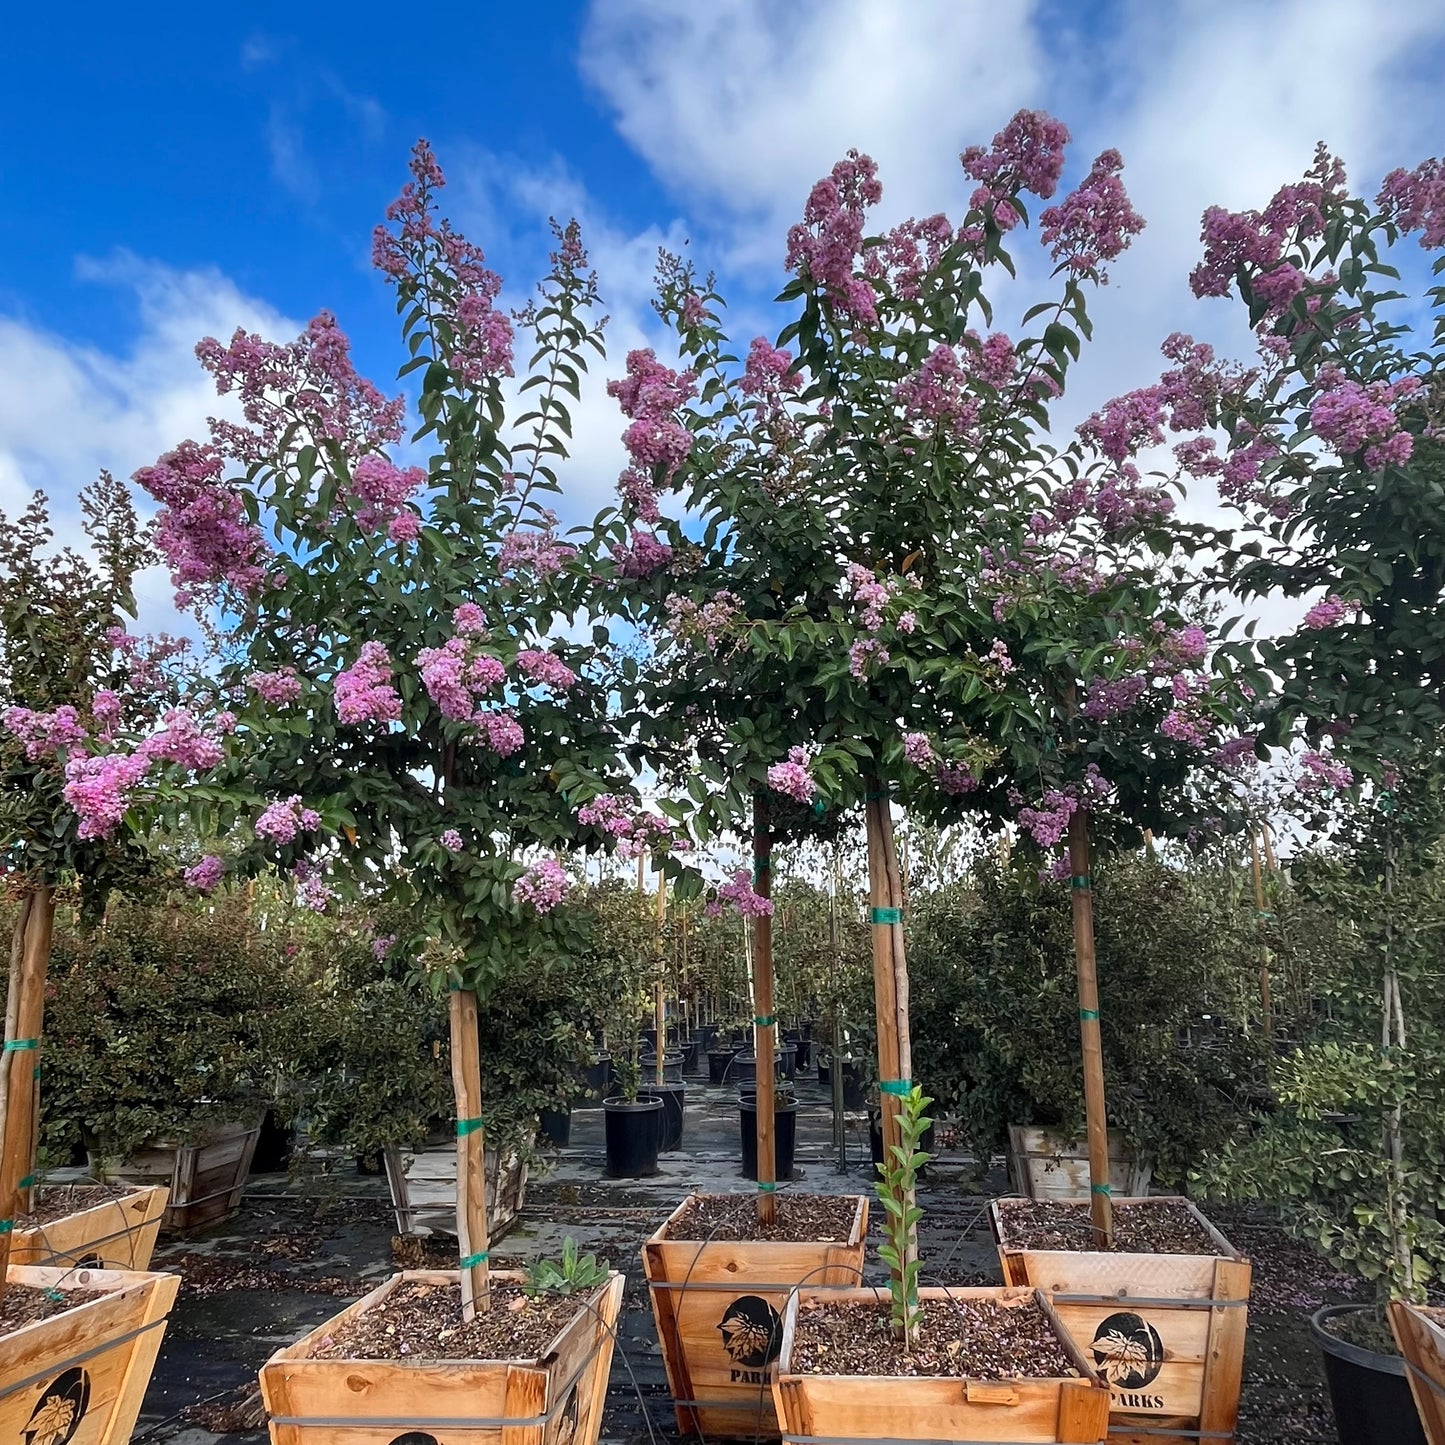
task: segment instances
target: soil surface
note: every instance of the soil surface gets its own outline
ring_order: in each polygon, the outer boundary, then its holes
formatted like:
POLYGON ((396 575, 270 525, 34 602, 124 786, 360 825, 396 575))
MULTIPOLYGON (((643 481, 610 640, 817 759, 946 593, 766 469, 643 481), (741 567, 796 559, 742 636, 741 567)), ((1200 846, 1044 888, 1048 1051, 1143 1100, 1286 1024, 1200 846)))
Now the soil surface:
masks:
POLYGON ((1322 1320, 1319 1325, 1324 1332, 1345 1343, 1382 1355, 1399 1356, 1399 1351, 1387 1320, 1373 1309, 1363 1308, 1347 1314, 1337 1315, 1322 1320))
POLYGON ((417 1281, 396 1288, 373 1307, 347 1321, 319 1343, 312 1356, 319 1359, 476 1360, 538 1361, 568 1322, 587 1305, 582 1299, 552 1295, 530 1298, 516 1285, 493 1282, 490 1308, 470 1322, 463 1322, 460 1284, 432 1285, 417 1281))
POLYGON ((782 1192, 777 1195, 777 1220, 771 1227, 758 1225, 756 1195, 705 1195, 692 1198, 667 1231, 666 1238, 681 1241, 731 1241, 842 1242, 848 1239, 858 1210, 855 1198, 782 1192))
POLYGON ((57 1188, 49 1188, 41 1191, 32 1210, 18 1215, 15 1228, 22 1230, 48 1224, 65 1217, 112 1201, 126 1198, 137 1192, 134 1186, 79 1185, 57 1188))
POLYGON ((797 1373, 881 1376, 955 1376, 982 1380, 1075 1377, 1079 1375, 1046 1316, 1032 1296, 1022 1295, 1010 1300, 959 1297, 922 1300, 922 1323, 914 1349, 906 1354, 892 1336, 890 1307, 886 1297, 875 1303, 821 1305, 799 1310, 790 1365, 797 1373))
MULTIPOLYGON (((1114 1252, 1216 1256, 1218 1245, 1185 1205, 1161 1202, 1148 1204, 1116 1204, 1114 1211, 1114 1252)), ((1105 1248, 1092 1227, 1088 1204, 1009 1199, 1000 1206, 1000 1226, 1006 1245, 1035 1250, 1097 1251, 1105 1248)))
POLYGON ((21 1285, 11 1284, 0 1302, 0 1334, 59 1315, 67 1310, 102 1297, 106 1291, 92 1290, 76 1290, 54 1291, 21 1285))

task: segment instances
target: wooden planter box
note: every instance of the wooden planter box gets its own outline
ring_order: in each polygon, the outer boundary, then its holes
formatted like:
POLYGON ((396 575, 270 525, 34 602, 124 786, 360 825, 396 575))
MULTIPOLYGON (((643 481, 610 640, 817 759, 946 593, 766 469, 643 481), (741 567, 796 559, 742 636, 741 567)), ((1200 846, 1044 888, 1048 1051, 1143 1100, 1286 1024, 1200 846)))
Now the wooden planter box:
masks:
MULTIPOLYGON (((599 1432, 624 1282, 617 1272, 586 1302, 538 1360, 390 1361, 311 1358, 313 1349, 343 1321, 363 1312, 407 1281, 447 1284, 459 1279, 455 1271, 420 1271, 400 1273, 329 1321, 271 1357, 260 1370, 261 1392, 269 1414, 272 1445, 388 1445, 400 1439, 414 1445, 437 1440, 446 1445, 494 1440, 523 1445, 595 1445, 599 1432)), ((495 1272, 492 1278, 521 1282, 521 1272, 495 1272)))
POLYGON ((135 1271, 148 1270, 169 1192, 165 1186, 141 1188, 37 1226, 17 1230, 13 1235, 10 1260, 13 1265, 49 1265, 135 1271))
POLYGON ((1066 1331, 1046 1296, 1034 1290, 925 1288, 919 1291, 921 1299, 1011 1298, 1023 1293, 1037 1296, 1079 1372, 1079 1376, 981 1381, 952 1377, 908 1377, 796 1374, 789 1369, 800 1305, 819 1300, 874 1304, 888 1299, 886 1290, 860 1288, 841 1291, 796 1293, 788 1303, 774 1389, 777 1413, 788 1441, 868 1441, 917 1440, 973 1442, 1101 1442, 1109 1435, 1109 1390, 1066 1331))
MULTIPOLYGON (((1015 1188, 1027 1198, 1054 1200, 1088 1200, 1090 1181, 1087 1145, 1044 1127, 1009 1125, 1009 1169, 1015 1188)), ((1138 1197, 1146 1195, 1152 1170, 1137 1163, 1131 1146, 1120 1131, 1109 1130, 1110 1181, 1116 1197, 1138 1197)))
POLYGON ((778 1435, 779 1429, 771 1387, 781 1334, 781 1316, 795 1287, 844 1287, 857 1284, 862 1274, 869 1207, 868 1198, 859 1195, 850 1234, 846 1242, 690 1241, 668 1239, 668 1228, 687 1206, 686 1200, 643 1246, 643 1263, 680 1433, 726 1436, 778 1435))
POLYGON ((145 1394, 179 1279, 167 1274, 16 1266, 8 1270, 9 1283, 64 1291, 104 1289, 106 1294, 54 1317, 0 1335, 0 1439, 20 1445, 127 1445, 145 1394))
POLYGON ((1008 1243, 1003 1221, 1008 1201, 994 1200, 989 1213, 1006 1285, 1036 1286, 1050 1297, 1064 1326, 1084 1353, 1094 1361, 1111 1390, 1110 1445, 1197 1445, 1201 1435, 1231 1442, 1237 1421, 1252 1266, 1187 1199, 1161 1196, 1150 1200, 1121 1198, 1115 1204, 1185 1205, 1214 1240, 1216 1255, 1193 1255, 1023 1249, 1008 1243))
POLYGON ((1429 1445, 1445 1445, 1445 1328, 1439 1321, 1415 1306, 1401 1301, 1392 1301, 1388 1307, 1390 1325, 1405 1364, 1411 1391, 1429 1445))
POLYGON ((169 1199, 161 1224, 167 1232, 187 1236, 230 1218, 239 1208, 260 1131, 260 1117, 222 1122, 208 1128, 196 1142, 184 1144, 161 1140, 125 1159, 115 1171, 118 1178, 130 1183, 169 1186, 169 1199))
MULTIPOLYGON (((410 1154, 389 1150, 382 1154, 398 1232, 404 1236, 422 1231, 456 1233, 456 1142, 410 1154)), ((494 1243, 504 1237, 517 1222, 525 1201, 529 1170, 525 1161, 515 1150, 503 1155, 490 1148, 485 1155, 485 1191, 489 1239, 494 1243)))

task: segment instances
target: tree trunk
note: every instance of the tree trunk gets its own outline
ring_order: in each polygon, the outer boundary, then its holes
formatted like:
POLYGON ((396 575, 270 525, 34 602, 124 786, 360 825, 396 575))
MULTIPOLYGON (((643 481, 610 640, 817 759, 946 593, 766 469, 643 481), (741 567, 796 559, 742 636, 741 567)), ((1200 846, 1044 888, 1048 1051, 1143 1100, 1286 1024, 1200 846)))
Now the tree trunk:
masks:
MULTIPOLYGON (((877 1019, 880 1108, 885 1165, 894 1160, 893 1148, 903 1142, 899 1120, 902 1098, 912 1087, 908 979, 902 920, 902 886, 895 849, 890 805, 878 777, 867 778, 867 830, 875 999, 877 1019)), ((900 1263, 906 1268, 917 1256, 916 1231, 912 1230, 900 1263)), ((911 1190, 901 1202, 907 1211, 915 1203, 911 1190)))
POLYGON ((1262 936, 1264 920, 1272 916, 1266 907, 1266 895, 1264 886, 1259 835, 1251 828, 1251 855, 1252 877, 1255 900, 1256 930, 1260 937, 1259 946, 1259 983, 1262 1026, 1266 1037, 1273 1037, 1273 1018, 1271 980, 1271 953, 1262 936))
POLYGON ((486 1200, 484 1131, 481 1116, 481 1086, 477 997, 474 991, 454 989, 450 995, 451 1060, 457 1119, 457 1213, 463 1318, 468 1321, 489 1307, 489 1244, 486 1200))
MULTIPOLYGON (((759 912, 752 920, 753 948, 753 986, 757 1156, 757 1206, 759 1226, 772 1226, 776 1221, 775 1087, 774 1058, 776 1031, 772 945, 772 914, 759 912)), ((772 898, 768 798, 760 790, 753 793, 754 890, 761 898, 772 898)))
MULTIPOLYGON (((1395 1280, 1406 1298, 1415 1296, 1414 1256, 1409 1236, 1409 1206, 1404 1159, 1403 1119, 1401 1107, 1397 1104, 1386 1112, 1384 1124, 1384 1152, 1389 1168, 1388 1209, 1395 1280)), ((1394 954, 1394 839, 1386 835, 1384 866, 1385 916, 1383 1048, 1404 1050, 1407 1042, 1398 974, 1394 954)))
POLYGON ((1092 1223, 1105 1248, 1113 1245, 1113 1227, 1105 1086, 1103 1070, 1092 903, 1090 848, 1087 810, 1081 806, 1069 817, 1069 849, 1074 942, 1075 946, 1090 1176, 1090 1200, 1092 1223))
POLYGON ((841 891, 841 860, 839 850, 835 845, 829 911, 831 1040, 832 1060, 830 1074, 832 1105, 833 1139, 839 1173, 847 1173, 847 1155, 842 1049, 842 1023, 838 977, 841 940, 839 917, 839 895, 841 891))
POLYGON ((54 889, 43 885, 26 894, 12 936, 4 1047, 0 1057, 0 1299, 3 1299, 14 1222, 33 1180, 38 1064, 47 971, 50 957, 55 912, 54 889))

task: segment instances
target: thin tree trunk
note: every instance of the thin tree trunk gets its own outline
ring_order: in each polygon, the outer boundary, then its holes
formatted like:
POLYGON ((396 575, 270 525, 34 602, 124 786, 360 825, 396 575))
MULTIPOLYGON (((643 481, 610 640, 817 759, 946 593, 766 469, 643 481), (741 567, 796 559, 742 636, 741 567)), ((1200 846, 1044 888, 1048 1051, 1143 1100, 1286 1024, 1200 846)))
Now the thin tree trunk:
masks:
POLYGON ((666 906, 666 879, 659 867, 656 909, 656 922, 654 944, 657 973, 654 988, 655 1081, 659 1086, 665 1082, 666 1028, 665 971, 664 933, 666 906))
POLYGON ((481 1085, 477 997, 474 991, 456 989, 450 995, 451 1060, 457 1119, 457 1213, 463 1316, 468 1321, 489 1307, 489 1232, 486 1201, 484 1133, 481 1116, 481 1085))
POLYGON ((21 1208, 33 1172, 39 1045, 43 1020, 45 984, 50 957, 55 911, 54 889, 43 885, 26 894, 12 938, 4 1049, 0 1057, 0 1223, 0 1299, 3 1299, 14 1221, 21 1208))
POLYGON ((1252 877, 1255 901, 1256 931, 1259 936, 1259 983, 1262 1026, 1266 1037, 1272 1037, 1274 1030, 1271 991, 1271 955, 1268 947, 1263 940, 1263 921, 1270 916, 1266 907, 1266 897, 1264 885, 1259 836, 1252 827, 1250 836, 1252 877))
POLYGON ((1069 817, 1069 848, 1074 942, 1075 946, 1090 1176, 1090 1205, 1093 1225, 1105 1247, 1113 1247, 1113 1225, 1105 1086, 1103 1069, 1092 901, 1090 846, 1087 810, 1081 806, 1069 817))
POLYGON ((839 920, 839 895, 841 891, 841 862, 839 850, 835 846, 829 915, 830 961, 830 1011, 832 1024, 830 1081, 832 1098, 833 1131, 838 1173, 846 1173, 848 1169, 845 1119, 842 1050, 842 1026, 838 977, 841 942, 839 920))
MULTIPOLYGON (((1397 1103, 1386 1114, 1384 1126, 1384 1150, 1389 1168, 1389 1218, 1396 1277, 1407 1299, 1415 1294, 1414 1256, 1409 1237, 1409 1202, 1406 1187, 1402 1109, 1397 1103)), ((1384 1010, 1382 1042, 1385 1049, 1406 1047, 1406 1035, 1399 981, 1394 954, 1394 840, 1387 835, 1385 846, 1384 877, 1385 905, 1384 1010)))
MULTIPOLYGON (((759 912, 752 920, 753 955, 754 1052, 755 1056, 757 1163, 757 1213, 760 1226, 772 1226, 776 1221, 775 1087, 774 1058, 776 1031, 772 945, 772 914, 759 912)), ((768 799, 760 790, 753 793, 754 890, 760 897, 771 899, 771 840, 768 799)))

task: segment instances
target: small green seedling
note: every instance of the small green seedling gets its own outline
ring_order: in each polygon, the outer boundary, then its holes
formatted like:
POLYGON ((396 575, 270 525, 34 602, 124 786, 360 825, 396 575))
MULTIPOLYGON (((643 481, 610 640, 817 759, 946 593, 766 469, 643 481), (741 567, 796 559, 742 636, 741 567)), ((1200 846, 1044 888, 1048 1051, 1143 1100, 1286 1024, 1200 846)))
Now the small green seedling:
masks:
POLYGON ((916 1249, 916 1229, 923 1212, 913 1200, 918 1171, 933 1156, 917 1148, 930 1123, 926 1110, 934 1101, 915 1084, 907 1095, 902 1096, 898 1113, 901 1141, 887 1151, 892 1157, 877 1166, 880 1177, 875 1189, 885 1212, 884 1230, 885 1240, 878 1251, 890 1270, 891 1319, 894 1337, 902 1342, 906 1352, 912 1348, 921 1320, 918 1298, 919 1262, 916 1249))
POLYGON ((529 1265, 524 1290, 526 1294, 534 1298, 543 1294, 571 1295, 593 1289, 606 1282, 609 1269, 607 1261, 598 1259, 594 1254, 579 1255, 576 1240, 569 1236, 564 1239, 562 1261, 538 1260, 529 1265))

